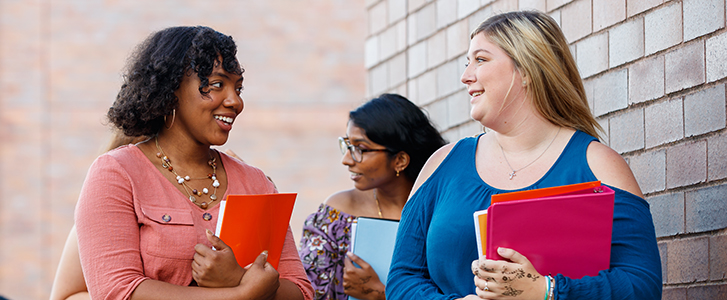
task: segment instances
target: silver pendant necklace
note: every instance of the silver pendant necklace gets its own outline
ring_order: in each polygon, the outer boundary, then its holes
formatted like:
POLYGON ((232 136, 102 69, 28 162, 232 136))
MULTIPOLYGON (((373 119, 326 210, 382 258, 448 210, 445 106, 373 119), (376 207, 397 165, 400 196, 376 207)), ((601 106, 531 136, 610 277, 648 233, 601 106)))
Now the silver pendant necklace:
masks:
POLYGON ((532 161, 526 165, 516 170, 511 166, 506 156, 502 147, 497 139, 496 140, 501 150, 503 157, 505 160, 508 166, 508 167, 513 171, 508 174, 509 176, 509 180, 512 180, 516 175, 516 173, 522 170, 531 165, 541 157, 545 154, 549 148, 551 146, 558 135, 562 127, 559 127, 558 131, 544 151, 537 157, 532 161))

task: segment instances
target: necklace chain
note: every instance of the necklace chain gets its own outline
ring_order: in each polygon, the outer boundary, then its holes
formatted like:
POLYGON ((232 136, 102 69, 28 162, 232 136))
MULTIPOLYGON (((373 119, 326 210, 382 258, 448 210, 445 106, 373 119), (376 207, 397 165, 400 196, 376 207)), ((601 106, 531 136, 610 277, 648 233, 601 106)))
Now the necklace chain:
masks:
POLYGON ((511 166, 509 162, 499 141, 497 142, 499 147, 500 147, 503 157, 505 160, 508 166, 512 171, 512 172, 508 174, 509 176, 509 180, 512 180, 516 175, 516 173, 522 170, 531 165, 546 153, 550 146, 551 146, 558 135, 562 127, 559 127, 558 132, 557 130, 556 134, 548 145, 542 153, 532 161, 526 165, 516 170, 511 166))
POLYGON ((374 189, 373 192, 376 205, 378 210, 378 214, 379 218, 383 218, 382 213, 376 191, 376 189, 374 189))
POLYGON ((212 168, 212 173, 210 173, 205 177, 192 178, 189 176, 180 176, 173 167, 171 161, 161 148, 158 142, 158 135, 155 139, 156 146, 159 152, 155 154, 161 161, 161 166, 175 175, 178 184, 182 185, 190 201, 204 210, 213 202, 217 199, 216 192, 220 184, 216 177, 216 159, 210 155, 210 159, 207 164, 212 168), (193 180, 200 180, 202 179, 211 179, 210 185, 209 185, 201 190, 190 188, 187 182, 193 180), (209 203, 204 201, 199 204, 196 197, 209 194, 209 188, 213 188, 213 193, 209 197, 210 201, 209 203))

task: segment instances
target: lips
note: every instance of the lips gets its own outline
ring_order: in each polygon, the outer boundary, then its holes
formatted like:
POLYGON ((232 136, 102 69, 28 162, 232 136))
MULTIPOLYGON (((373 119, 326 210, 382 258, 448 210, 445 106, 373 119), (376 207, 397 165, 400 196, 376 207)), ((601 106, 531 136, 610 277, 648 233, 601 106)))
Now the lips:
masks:
POLYGON ((234 121, 235 120, 231 117, 216 115, 214 117, 215 119, 223 122, 227 125, 232 125, 232 124, 234 121))

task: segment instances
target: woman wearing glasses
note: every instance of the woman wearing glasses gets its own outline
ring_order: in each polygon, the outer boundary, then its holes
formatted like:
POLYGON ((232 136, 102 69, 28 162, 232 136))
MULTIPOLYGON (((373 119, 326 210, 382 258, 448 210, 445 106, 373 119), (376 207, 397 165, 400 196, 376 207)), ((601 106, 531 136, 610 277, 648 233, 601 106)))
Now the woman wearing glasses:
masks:
POLYGON ((348 169, 355 188, 334 193, 305 221, 301 243, 300 256, 307 274, 313 285, 316 299, 347 299, 348 294, 360 299, 385 299, 384 285, 367 263, 349 252, 351 223, 359 216, 400 220, 402 210, 420 170, 431 154, 445 144, 444 140, 419 108, 404 97, 393 94, 383 94, 350 112, 346 136, 339 138, 339 145, 343 154, 342 162, 348 169), (363 268, 353 268, 352 261, 363 268))

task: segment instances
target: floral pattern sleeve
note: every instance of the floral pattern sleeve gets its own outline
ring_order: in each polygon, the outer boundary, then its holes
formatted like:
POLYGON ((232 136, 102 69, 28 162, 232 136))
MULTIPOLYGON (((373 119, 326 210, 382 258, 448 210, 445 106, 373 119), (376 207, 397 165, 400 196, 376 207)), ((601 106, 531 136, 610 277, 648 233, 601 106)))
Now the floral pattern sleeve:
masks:
POLYGON ((351 225, 356 217, 342 212, 325 204, 321 204, 318 210, 307 218, 304 224, 299 253, 304 268, 315 292, 315 299, 332 300, 344 300, 348 297, 343 291, 343 285, 342 281, 345 255, 349 250, 351 225))

